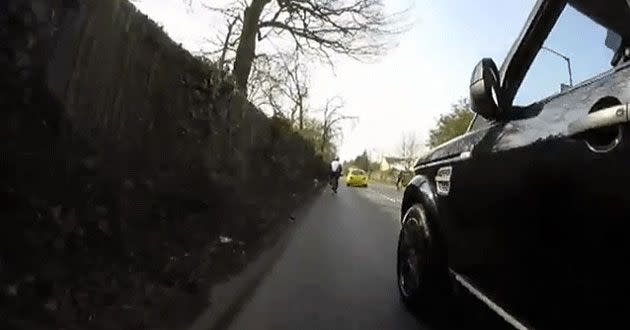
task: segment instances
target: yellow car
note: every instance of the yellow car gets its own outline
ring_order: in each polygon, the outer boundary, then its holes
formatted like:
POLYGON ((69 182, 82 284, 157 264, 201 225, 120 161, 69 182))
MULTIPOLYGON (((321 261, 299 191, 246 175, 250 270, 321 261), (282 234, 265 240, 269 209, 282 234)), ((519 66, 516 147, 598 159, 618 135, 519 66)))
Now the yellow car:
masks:
POLYGON ((360 169, 350 169, 347 176, 346 177, 346 185, 349 186, 356 186, 367 187, 368 185, 368 178, 366 172, 360 169))

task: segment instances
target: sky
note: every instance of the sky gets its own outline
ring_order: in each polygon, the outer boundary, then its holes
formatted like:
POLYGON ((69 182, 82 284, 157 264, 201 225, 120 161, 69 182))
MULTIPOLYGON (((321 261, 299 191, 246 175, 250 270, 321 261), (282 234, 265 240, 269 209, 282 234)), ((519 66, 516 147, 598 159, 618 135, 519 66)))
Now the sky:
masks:
MULTIPOLYGON (((327 98, 337 95, 345 100, 345 114, 359 116, 358 122, 344 124, 343 137, 339 142, 339 154, 342 160, 349 160, 366 150, 373 156, 394 156, 400 153, 400 144, 404 133, 413 133, 422 146, 440 114, 447 112, 458 99, 468 96, 469 78, 475 64, 483 57, 492 57, 499 67, 533 7, 535 0, 482 0, 472 1, 450 0, 385 0, 387 10, 393 12, 410 5, 409 19, 413 22, 412 28, 399 37, 397 46, 376 62, 364 63, 348 59, 339 59, 333 72, 328 66, 316 64, 311 67, 310 104, 323 104, 327 98)), ((184 5, 184 0, 138 0, 133 3, 143 12, 160 24, 171 37, 191 52, 207 49, 207 39, 217 34, 217 24, 224 23, 198 7, 192 10, 184 5)), ((550 47, 566 53, 573 60, 575 82, 585 79, 593 71, 602 71, 608 64, 610 55, 603 62, 600 55, 609 50, 594 49, 592 45, 580 42, 581 38, 590 38, 603 46, 602 30, 592 29, 592 34, 579 32, 586 20, 576 12, 566 11, 561 19, 566 26, 553 32, 548 41, 550 47), (587 63, 581 67, 578 62, 587 63)), ((565 63, 559 56, 541 52, 516 101, 526 102, 558 91, 560 82, 569 81, 565 63)))
MULTIPOLYGON (((574 85, 609 69, 613 52, 605 47, 606 30, 601 26, 597 24, 571 7, 567 7, 558 20, 544 44, 548 48, 558 51, 570 59, 574 85)), ((519 105, 526 105, 538 99, 557 93, 561 83, 569 84, 567 64, 562 58, 547 51, 540 51, 534 61, 515 99, 515 103, 519 105)))

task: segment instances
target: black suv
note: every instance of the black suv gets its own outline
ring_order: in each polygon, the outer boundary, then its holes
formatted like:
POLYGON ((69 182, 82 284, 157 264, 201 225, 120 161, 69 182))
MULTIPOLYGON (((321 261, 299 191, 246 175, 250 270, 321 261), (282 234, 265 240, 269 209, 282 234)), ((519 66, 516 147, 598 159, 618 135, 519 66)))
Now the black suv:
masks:
POLYGON ((476 114, 466 134, 433 149, 419 159, 415 166, 415 175, 406 188, 402 205, 397 270, 400 293, 405 304, 421 310, 437 307, 456 287, 472 293, 516 328, 610 328, 629 310, 630 289, 624 268, 630 261, 630 114, 630 0, 538 0, 500 69, 487 57, 474 68, 470 85, 471 107, 476 114), (568 75, 568 82, 553 84, 554 93, 519 106, 517 100, 531 73, 543 77, 531 85, 534 92, 520 95, 526 98, 536 94, 550 81, 552 71, 568 75), (556 63, 535 69, 536 62, 546 56, 556 63), (554 35, 554 30, 564 16, 570 24, 554 35), (558 48, 572 46, 584 49, 568 54, 558 48), (602 70, 597 75, 585 76, 589 68, 602 70), (583 29, 586 23, 594 25, 593 34, 583 29), (573 75, 579 76, 584 81, 573 85, 573 75), (577 58, 583 58, 582 66, 575 67, 577 58), (595 34, 594 43, 587 43, 595 34))

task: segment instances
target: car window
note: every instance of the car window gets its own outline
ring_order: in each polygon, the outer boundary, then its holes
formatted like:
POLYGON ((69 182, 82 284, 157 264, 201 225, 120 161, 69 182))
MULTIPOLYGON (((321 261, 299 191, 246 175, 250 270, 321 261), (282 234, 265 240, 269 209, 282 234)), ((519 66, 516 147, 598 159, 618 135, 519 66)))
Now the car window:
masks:
POLYGON ((364 171, 360 170, 353 170, 351 173, 351 175, 364 175, 365 173, 364 171))
POLYGON ((605 44, 607 30, 569 5, 567 5, 536 57, 527 74, 515 98, 514 105, 526 106, 558 93, 597 75, 610 69, 613 51, 607 48, 605 44))

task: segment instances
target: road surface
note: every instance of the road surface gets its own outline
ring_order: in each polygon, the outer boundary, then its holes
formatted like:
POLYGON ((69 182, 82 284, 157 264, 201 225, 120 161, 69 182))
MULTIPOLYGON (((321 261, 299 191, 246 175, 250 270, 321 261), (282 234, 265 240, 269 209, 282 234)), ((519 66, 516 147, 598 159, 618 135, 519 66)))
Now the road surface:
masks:
POLYGON ((275 264, 231 322, 229 329, 435 329, 445 328, 434 324, 430 325, 415 317, 406 310, 399 300, 395 273, 397 237, 400 225, 398 219, 401 192, 397 192, 394 187, 373 184, 368 188, 349 188, 342 186, 336 196, 327 190, 304 212, 284 251, 275 264))

